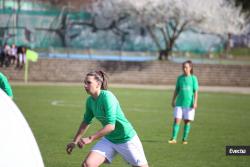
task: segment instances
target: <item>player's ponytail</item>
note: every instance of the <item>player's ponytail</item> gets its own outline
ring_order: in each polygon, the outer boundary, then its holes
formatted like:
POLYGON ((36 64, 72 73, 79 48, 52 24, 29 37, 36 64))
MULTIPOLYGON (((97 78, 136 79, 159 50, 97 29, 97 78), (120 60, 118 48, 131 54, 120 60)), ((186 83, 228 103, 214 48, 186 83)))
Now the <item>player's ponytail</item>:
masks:
POLYGON ((102 77, 102 81, 101 88, 103 90, 107 90, 108 88, 107 76, 105 72, 101 70, 99 71, 97 71, 100 76, 102 77))
POLYGON ((101 89, 103 90, 107 90, 108 86, 108 83, 107 78, 108 78, 105 72, 101 70, 97 71, 94 71, 90 72, 85 76, 94 76, 95 80, 99 82, 100 84, 101 82, 101 89))

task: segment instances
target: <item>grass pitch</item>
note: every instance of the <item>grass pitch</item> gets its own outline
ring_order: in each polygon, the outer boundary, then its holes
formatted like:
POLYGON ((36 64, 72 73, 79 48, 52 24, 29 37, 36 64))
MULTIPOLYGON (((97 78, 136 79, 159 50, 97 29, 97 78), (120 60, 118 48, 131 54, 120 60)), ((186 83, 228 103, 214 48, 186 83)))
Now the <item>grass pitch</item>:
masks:
MULTIPOLYGON (((167 144, 167 140, 171 138, 171 131, 173 120, 171 101, 173 91, 161 90, 111 88, 111 90, 118 98, 125 114, 136 130, 142 142, 146 156, 151 167, 225 167, 231 166, 244 167, 250 165, 250 156, 225 156, 225 146, 230 145, 250 145, 250 107, 249 103, 250 99, 250 95, 223 93, 210 93, 200 92, 198 105, 195 120, 192 124, 188 145, 181 145, 182 127, 178 137, 178 144, 174 145, 167 144)), ((82 119, 85 106, 85 99, 87 95, 81 86, 18 86, 13 86, 14 95, 16 103, 23 113, 28 122, 31 127, 36 138, 46 167, 79 167, 82 161, 93 144, 87 146, 83 149, 75 149, 71 155, 67 155, 65 149, 66 144, 71 141, 82 119)), ((116 156, 111 165, 102 165, 113 167, 124 167, 129 165, 119 156, 116 156)), ((87 134, 91 134, 101 127, 97 121, 94 121, 87 134)))

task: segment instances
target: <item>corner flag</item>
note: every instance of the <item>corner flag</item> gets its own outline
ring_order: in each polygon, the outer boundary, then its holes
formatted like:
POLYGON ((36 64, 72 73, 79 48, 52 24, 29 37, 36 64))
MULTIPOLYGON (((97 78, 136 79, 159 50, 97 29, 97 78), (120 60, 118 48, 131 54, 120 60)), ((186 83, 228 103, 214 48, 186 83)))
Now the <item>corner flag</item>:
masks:
POLYGON ((38 53, 34 51, 27 49, 26 52, 26 60, 25 67, 24 80, 26 84, 28 81, 28 67, 29 61, 36 62, 38 59, 38 53))
POLYGON ((38 60, 38 53, 34 51, 27 49, 26 54, 27 61, 28 60, 35 62, 38 60))

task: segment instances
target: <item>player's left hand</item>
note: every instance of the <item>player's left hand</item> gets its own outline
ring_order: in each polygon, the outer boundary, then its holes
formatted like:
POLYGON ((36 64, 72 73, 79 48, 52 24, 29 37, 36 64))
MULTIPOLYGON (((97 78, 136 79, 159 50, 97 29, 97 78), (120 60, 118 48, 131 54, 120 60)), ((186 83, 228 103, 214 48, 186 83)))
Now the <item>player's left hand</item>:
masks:
POLYGON ((72 143, 67 144, 66 148, 66 152, 69 154, 71 154, 71 153, 75 147, 76 144, 74 142, 70 142, 72 143))

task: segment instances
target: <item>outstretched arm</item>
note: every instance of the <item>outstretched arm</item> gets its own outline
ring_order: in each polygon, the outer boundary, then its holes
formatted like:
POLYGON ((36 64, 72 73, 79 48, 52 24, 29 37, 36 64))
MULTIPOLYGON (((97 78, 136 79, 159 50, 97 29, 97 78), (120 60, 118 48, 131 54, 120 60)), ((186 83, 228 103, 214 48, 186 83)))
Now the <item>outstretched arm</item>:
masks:
POLYGON ((83 145, 88 144, 92 143, 91 142, 104 136, 111 132, 115 129, 115 125, 111 124, 108 124, 94 134, 88 137, 82 138, 80 139, 79 144, 80 147, 83 147, 83 145))
MULTIPOLYGON (((84 122, 82 122, 72 142, 67 145, 66 148, 67 153, 70 154, 73 150, 78 143, 79 145, 79 141, 81 137, 86 131, 88 129, 89 125, 84 122)), ((80 144, 79 147, 81 147, 80 144)))

